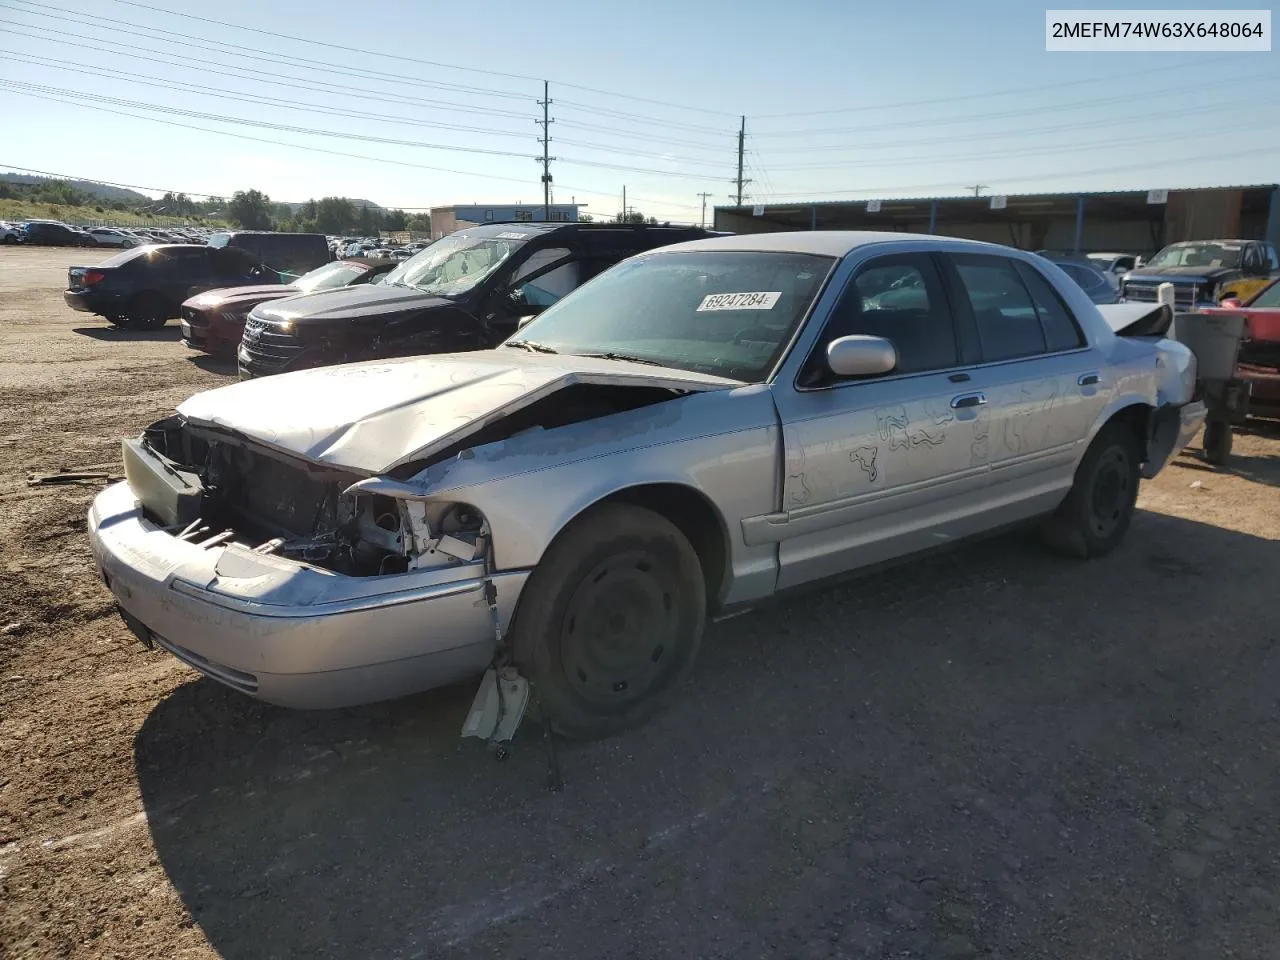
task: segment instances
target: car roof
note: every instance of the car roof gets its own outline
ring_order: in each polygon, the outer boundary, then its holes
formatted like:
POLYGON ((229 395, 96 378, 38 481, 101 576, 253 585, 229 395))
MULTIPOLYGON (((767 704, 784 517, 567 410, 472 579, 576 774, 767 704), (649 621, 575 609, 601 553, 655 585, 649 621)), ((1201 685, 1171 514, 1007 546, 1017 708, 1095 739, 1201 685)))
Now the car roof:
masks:
POLYGON ((519 234, 530 237, 561 232, 582 233, 633 231, 637 233, 704 234, 709 232, 698 227, 657 224, 590 222, 572 221, 564 222, 528 221, 488 223, 460 229, 454 235, 473 237, 492 237, 519 234))
POLYGON ((682 251, 738 251, 796 253, 842 258, 861 247, 876 244, 900 242, 942 242, 963 245, 970 248, 988 248, 1008 254, 1010 248, 994 244, 923 234, 883 231, 796 231, 718 236, 686 242, 670 248, 682 251))

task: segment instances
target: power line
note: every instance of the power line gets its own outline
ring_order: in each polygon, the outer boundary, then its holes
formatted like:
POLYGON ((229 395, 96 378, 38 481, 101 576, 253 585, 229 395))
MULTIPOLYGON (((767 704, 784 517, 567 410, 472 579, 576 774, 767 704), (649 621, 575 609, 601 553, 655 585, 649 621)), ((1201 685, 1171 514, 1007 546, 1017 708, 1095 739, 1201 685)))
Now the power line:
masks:
MULTIPOLYGON (((834 170, 890 165, 899 166, 926 166, 941 163, 1010 158, 1068 153, 1104 147, 1111 147, 1151 142, 1151 135, 1126 138, 1110 138, 1088 141, 1071 141, 1070 145, 1020 150, 1002 150, 971 154, 953 154, 948 152, 945 156, 921 157, 917 154, 829 163, 774 166, 775 171, 834 170)), ((1196 134, 1198 138, 1228 134, 1240 130, 1237 122, 1217 128, 1197 128, 1196 134)))
POLYGON ((89 93, 62 88, 4 80, 0 80, 0 86, 19 91, 26 90, 83 99, 95 103, 105 103, 195 119, 210 120, 276 131, 401 146, 501 157, 526 158, 531 154, 512 151, 424 142, 299 126, 205 112, 89 93))
MULTIPOLYGON (((944 104, 1048 90, 1056 90, 1064 87, 1109 82, 1171 70, 1186 71, 1188 65, 1179 63, 1140 70, 1108 75, 990 92, 959 95, 948 97, 890 103, 881 103, 850 107, 798 112, 790 111, 782 113, 758 114, 753 116, 754 120, 840 114, 944 104)), ((1238 59, 1233 54, 1195 61, 1197 66, 1211 63, 1238 59)))
MULTIPOLYGON (((80 180, 110 186, 160 193, 183 193, 192 197, 217 198, 225 198, 227 193, 211 193, 189 190, 176 190, 145 185, 108 181, 81 174, 73 174, 59 173, 0 161, 0 167, 13 171, 47 176, 61 180, 80 180)), ((663 206, 697 210, 696 206, 636 197, 637 201, 663 206)), ((602 196, 613 196, 610 193, 586 189, 581 187, 567 187, 580 193, 602 196)), ((433 208, 392 205, 388 209, 402 210, 407 212, 428 210, 433 208)), ((511 179, 480 174, 470 174, 478 177, 490 179, 511 179)), ((418 166, 411 164, 402 164, 408 166, 418 166)), ((377 158, 358 158, 362 159, 379 159, 377 158)), ((220 131, 205 131, 216 133, 220 131)))
MULTIPOLYGON (((518 74, 415 58, 389 53, 385 50, 375 51, 274 32, 230 22, 178 12, 132 0, 115 0, 125 5, 274 38, 319 46, 344 52, 440 68, 469 72, 503 78, 537 82, 540 78, 518 74)), ((616 98, 715 115, 732 116, 728 112, 707 109, 614 92, 577 84, 561 83, 564 87, 616 98)), ((81 12, 29 0, 18 0, 26 5, 46 8, 81 16, 81 12)), ((95 15, 95 19, 127 24, 129 23, 95 15)))
MULTIPOLYGON (((966 143, 1015 137, 1026 137, 1034 134, 1049 133, 1123 125, 1132 127, 1136 121, 1132 116, 1126 115, 1108 119, 1092 120, 1071 124, 1057 124, 1041 127, 1020 127, 1014 130, 991 132, 980 135, 964 134, 963 139, 966 143)), ((819 152, 852 151, 862 151, 893 147, 904 147, 937 144, 954 144, 958 137, 953 134, 944 136, 909 140, 895 139, 888 142, 829 145, 789 148, 768 148, 772 154, 803 152, 807 154, 819 152)), ((1180 109, 1178 117, 1220 112, 1239 104, 1237 97, 1227 103, 1203 105, 1199 107, 1180 109)), ((1163 115, 1150 119, 1159 121, 1163 129, 1155 137, 1162 138, 1167 136, 1168 118, 1163 115)))
MULTIPOLYGON (((235 72, 202 67, 204 72, 240 79, 252 79, 256 82, 360 99, 398 102, 415 106, 422 105, 428 109, 453 110, 481 115, 527 119, 529 114, 449 101, 404 96, 396 93, 311 80, 301 82, 304 78, 264 71, 259 68, 240 67, 183 53, 184 67, 187 62, 232 68, 235 72), (267 80, 262 77, 276 77, 281 79, 267 80)), ((124 43, 116 43, 106 46, 89 42, 98 38, 65 30, 55 31, 40 27, 21 24, 25 29, 54 34, 52 38, 11 31, 15 35, 66 46, 72 46, 79 50, 90 49, 116 56, 126 56, 133 60, 141 59, 167 66, 174 66, 171 53, 161 57, 139 57, 137 53, 121 53, 122 50, 165 55, 166 51, 124 43), (74 38, 79 42, 61 40, 62 36, 74 38)), ((1 25, 14 26, 13 22, 0 19, 1 25)))
MULTIPOLYGON (((0 86, 18 92, 40 93, 74 98, 96 104, 108 104, 192 119, 208 120, 274 131, 390 145, 499 157, 526 158, 533 155, 514 151, 426 142, 293 125, 193 110, 95 94, 63 88, 0 79, 0 86)), ((573 158, 560 158, 560 162, 583 167, 643 173, 675 178, 706 180, 709 175, 689 172, 664 170, 573 158)), ((141 115, 140 119, 153 119, 141 115)))
MULTIPOLYGON (((1142 163, 1111 167, 1038 174, 1008 179, 1005 183, 1020 183, 1089 176, 1138 170, 1151 171, 1154 178, 1159 176, 1160 165, 1178 164, 1217 161, 1257 155, 1274 154, 1276 147, 1268 146, 1244 150, 1232 149, 1227 156, 1220 149, 1211 154, 1186 157, 1170 157, 1162 153, 1156 162, 1148 161, 1142 163)), ((954 187, 954 181, 939 183, 867 188, 838 191, 814 191, 775 193, 774 198, 805 198, 861 194, 875 196, 901 192, 950 189, 954 187)))
POLYGON ((182 82, 133 71, 124 71, 103 67, 80 67, 68 61, 30 55, 0 49, 0 53, 40 66, 52 65, 56 69, 121 80, 125 82, 171 90, 177 88, 201 95, 226 100, 294 109, 353 119, 366 119, 401 124, 458 131, 490 136, 518 137, 523 138, 525 134, 479 127, 424 120, 410 117, 337 109, 303 101, 265 97, 221 88, 182 82))
MULTIPOLYGON (((106 23, 122 23, 133 30, 103 25, 101 29, 177 46, 191 46, 211 52, 252 60, 264 60, 280 65, 313 68, 319 67, 333 73, 423 87, 456 91, 497 98, 528 99, 528 94, 510 91, 437 81, 429 81, 382 71, 365 69, 352 71, 347 65, 294 56, 260 48, 229 44, 192 35, 98 16, 91 18, 106 23), (280 64, 280 61, 294 61, 290 63, 280 64), (163 36, 149 36, 147 32, 163 36)), ((63 23, 64 17, 11 6, 13 0, 8 0, 0 5, 18 13, 43 17, 63 23)), ((38 4, 48 9, 57 10, 83 18, 82 12, 44 4, 38 4)), ((17 0, 28 4, 31 0, 17 0)))
MULTIPOLYGON (((910 127, 965 124, 985 120, 1043 115, 1051 111, 1093 108, 1114 104, 1134 104, 1133 95, 1119 97, 1103 99, 1096 98, 1072 103, 992 113, 971 114, 926 121, 916 120, 906 120, 853 127, 825 128, 759 133, 752 133, 752 139, 822 135, 853 132, 862 133, 879 130, 889 130, 910 127)), ((1275 73, 1253 75, 1196 83, 1196 91, 1218 87, 1231 86, 1238 87, 1242 83, 1280 79, 1275 73)), ((1186 83, 1162 90, 1144 91, 1144 96, 1153 98, 1168 94, 1186 94, 1186 83)))

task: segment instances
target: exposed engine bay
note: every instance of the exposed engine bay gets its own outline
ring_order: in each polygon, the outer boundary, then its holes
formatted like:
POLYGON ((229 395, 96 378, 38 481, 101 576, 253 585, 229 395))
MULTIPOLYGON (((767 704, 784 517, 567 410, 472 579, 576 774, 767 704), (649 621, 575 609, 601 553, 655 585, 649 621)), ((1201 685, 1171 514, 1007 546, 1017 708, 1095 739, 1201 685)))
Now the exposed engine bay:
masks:
MULTIPOLYGON (((487 557, 489 532, 483 516, 466 504, 395 498, 374 492, 348 491, 365 476, 288 456, 215 427, 195 425, 176 414, 149 426, 138 440, 124 441, 125 474, 148 519, 181 539, 206 546, 234 543, 261 554, 273 554, 350 576, 376 576, 470 562, 487 557)), ((482 426, 465 440, 413 466, 414 472, 431 463, 458 455, 463 449, 499 441, 533 430, 552 429, 633 409, 682 395, 676 390, 579 385, 567 388, 482 426)))

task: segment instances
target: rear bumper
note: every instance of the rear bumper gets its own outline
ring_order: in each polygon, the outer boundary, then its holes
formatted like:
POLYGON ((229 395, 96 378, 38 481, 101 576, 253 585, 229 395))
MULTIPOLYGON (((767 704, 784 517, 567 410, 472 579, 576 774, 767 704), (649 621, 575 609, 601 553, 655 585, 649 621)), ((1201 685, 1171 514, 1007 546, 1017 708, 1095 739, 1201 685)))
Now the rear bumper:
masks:
MULTIPOLYGON (((147 643, 159 646, 209 677, 250 696, 282 706, 312 709, 352 706, 423 691, 480 674, 490 662, 496 645, 493 618, 485 600, 482 563, 379 577, 347 577, 233 547, 205 547, 179 539, 147 520, 127 483, 119 483, 98 494, 88 514, 88 534, 94 558, 130 629, 147 643)), ((528 574, 525 570, 495 575, 500 624, 505 628, 528 574)))
POLYGON ((66 289, 63 293, 64 302, 75 311, 107 316, 123 312, 124 301, 121 297, 87 289, 83 290, 66 289))
POLYGON ((1156 411, 1154 427, 1148 450, 1148 458, 1141 471, 1144 478, 1151 479, 1158 473, 1191 442, 1203 426, 1207 417, 1207 407, 1203 401, 1197 400, 1183 405, 1168 405, 1156 411))

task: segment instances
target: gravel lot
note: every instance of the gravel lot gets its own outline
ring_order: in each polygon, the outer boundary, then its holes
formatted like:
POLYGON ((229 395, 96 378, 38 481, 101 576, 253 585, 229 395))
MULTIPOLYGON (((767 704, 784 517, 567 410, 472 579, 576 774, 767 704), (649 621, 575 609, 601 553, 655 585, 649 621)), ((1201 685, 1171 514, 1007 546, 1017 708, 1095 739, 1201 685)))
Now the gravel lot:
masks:
POLYGON ((27 487, 28 473, 116 465, 118 443, 195 391, 229 381, 232 371, 198 360, 179 343, 176 323, 157 333, 121 333, 62 305, 65 268, 87 252, 0 249, 0 957, 542 957, 754 957, 1280 958, 1280 774, 1276 698, 1280 688, 1280 431, 1238 437, 1232 465, 1215 471, 1190 453, 1142 490, 1139 515, 1122 549, 1088 565, 1048 556, 1026 537, 1006 537, 713 626, 693 683, 676 707, 631 736, 563 749, 564 792, 547 791, 544 745, 531 725, 503 765, 458 736, 469 688, 336 713, 286 713, 224 690, 131 638, 92 570, 83 521, 96 486, 27 487))

